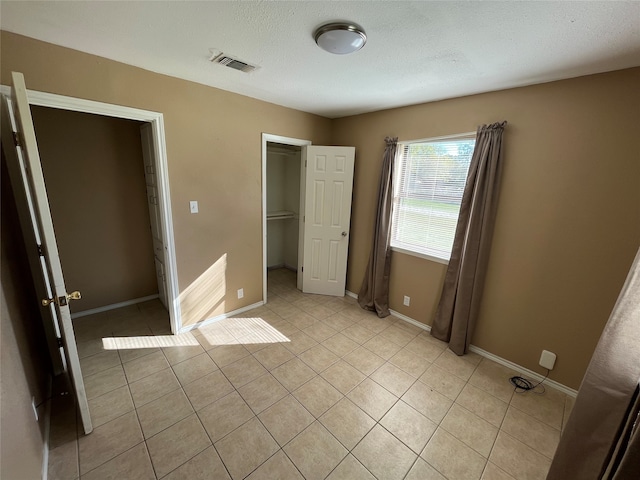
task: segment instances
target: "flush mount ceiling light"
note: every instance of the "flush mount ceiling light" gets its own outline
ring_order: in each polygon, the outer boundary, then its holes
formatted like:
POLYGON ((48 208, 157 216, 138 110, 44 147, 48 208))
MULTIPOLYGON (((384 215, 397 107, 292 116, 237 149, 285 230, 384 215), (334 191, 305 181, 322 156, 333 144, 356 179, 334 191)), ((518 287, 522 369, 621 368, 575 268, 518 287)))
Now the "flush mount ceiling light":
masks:
POLYGON ((365 45, 367 37, 364 31, 357 25, 350 23, 330 23, 320 27, 315 31, 314 36, 315 41, 318 46, 329 53, 341 55, 352 53, 359 50, 365 45))

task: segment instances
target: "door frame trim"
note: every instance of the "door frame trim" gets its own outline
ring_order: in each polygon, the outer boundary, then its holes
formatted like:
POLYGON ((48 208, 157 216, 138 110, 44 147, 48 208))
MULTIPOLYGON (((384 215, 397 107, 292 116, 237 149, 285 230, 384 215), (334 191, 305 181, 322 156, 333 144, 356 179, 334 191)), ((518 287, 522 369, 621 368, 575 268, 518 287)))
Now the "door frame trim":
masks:
MULTIPOLYGON (((170 306, 169 310, 172 334, 179 333, 181 326, 181 312, 180 308, 176 258, 171 206, 164 122, 162 113, 90 100, 27 89, 28 104, 39 106, 139 121, 151 123, 152 128, 155 151, 156 171, 158 175, 158 189, 161 211, 162 230, 165 242, 164 260, 167 271, 167 288, 170 306)), ((0 85, 0 94, 12 98, 11 87, 4 85, 0 85)))
MULTIPOLYGON (((262 133, 262 146, 261 150, 262 154, 262 242, 263 286, 263 303, 267 304, 267 142, 304 147, 312 144, 311 140, 300 139, 272 134, 262 133)), ((304 165, 304 158, 301 159, 304 165)))

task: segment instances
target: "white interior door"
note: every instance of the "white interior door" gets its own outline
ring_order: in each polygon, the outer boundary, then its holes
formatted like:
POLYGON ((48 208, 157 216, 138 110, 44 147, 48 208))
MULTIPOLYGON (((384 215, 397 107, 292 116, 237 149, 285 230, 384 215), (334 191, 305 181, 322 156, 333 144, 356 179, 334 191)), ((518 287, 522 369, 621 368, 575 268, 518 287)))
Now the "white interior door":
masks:
POLYGON ((348 251, 355 147, 308 146, 304 148, 303 155, 306 159, 303 257, 303 292, 337 296, 345 296, 346 268, 348 251))
MULTIPOLYGON (((0 123, 2 130, 2 147, 7 163, 8 170, 16 205, 32 278, 37 279, 42 278, 42 271, 45 267, 43 258, 40 254, 42 242, 37 231, 33 225, 34 212, 31 196, 26 193, 30 190, 22 158, 22 151, 14 146, 15 121, 12 113, 13 103, 10 98, 2 96, 2 115, 0 123)), ((53 305, 48 308, 41 308, 40 312, 54 375, 62 374, 66 369, 65 359, 58 343, 60 336, 60 331, 53 305)), ((48 281, 35 281, 34 287, 37 298, 52 298, 52 288, 48 281)))
POLYGON ((5 98, 3 102, 3 121, 3 139, 14 137, 15 154, 7 155, 7 162, 12 164, 9 169, 19 175, 11 175, 12 186, 14 190, 22 191, 28 202, 33 235, 37 240, 41 266, 39 278, 33 278, 36 282, 46 286, 50 291, 47 298, 43 298, 42 307, 50 310, 58 331, 65 362, 71 378, 84 431, 87 435, 92 431, 92 427, 69 308, 68 301, 79 297, 79 292, 68 295, 65 286, 41 164, 23 74, 12 72, 13 85, 12 90, 13 104, 5 98), (12 129, 11 135, 5 136, 8 126, 12 129))
POLYGON ((159 299, 166 309, 168 307, 165 268, 164 244, 162 232, 162 225, 158 191, 155 156, 152 128, 150 124, 145 123, 140 128, 147 194, 147 200, 149 211, 154 253, 154 258, 156 269, 159 294, 159 299))

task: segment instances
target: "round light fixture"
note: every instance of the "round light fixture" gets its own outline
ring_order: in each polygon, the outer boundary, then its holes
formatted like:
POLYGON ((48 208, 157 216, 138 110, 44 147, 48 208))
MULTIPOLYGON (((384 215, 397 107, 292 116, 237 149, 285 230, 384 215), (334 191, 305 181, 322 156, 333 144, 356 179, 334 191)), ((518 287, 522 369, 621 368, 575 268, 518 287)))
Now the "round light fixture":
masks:
POLYGON ((354 24, 348 23, 330 23, 320 27, 315 31, 314 36, 315 41, 320 48, 330 53, 340 55, 349 54, 359 50, 365 45, 367 37, 365 33, 361 28, 354 24))

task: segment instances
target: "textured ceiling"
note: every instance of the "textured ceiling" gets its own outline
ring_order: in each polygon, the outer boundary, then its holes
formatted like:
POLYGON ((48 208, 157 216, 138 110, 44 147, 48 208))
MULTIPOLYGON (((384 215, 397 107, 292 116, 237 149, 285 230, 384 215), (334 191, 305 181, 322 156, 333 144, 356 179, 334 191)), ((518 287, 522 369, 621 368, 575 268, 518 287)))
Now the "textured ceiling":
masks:
POLYGON ((640 65, 640 1, 546 2, 316 1, 102 2, 10 2, 0 2, 1 29, 159 72, 328 117, 335 117, 620 69, 640 65), (351 20, 365 28, 369 41, 361 51, 345 56, 331 55, 317 48, 311 35, 317 26, 335 20, 351 20), (248 75, 208 61, 210 47, 261 67, 248 75))

